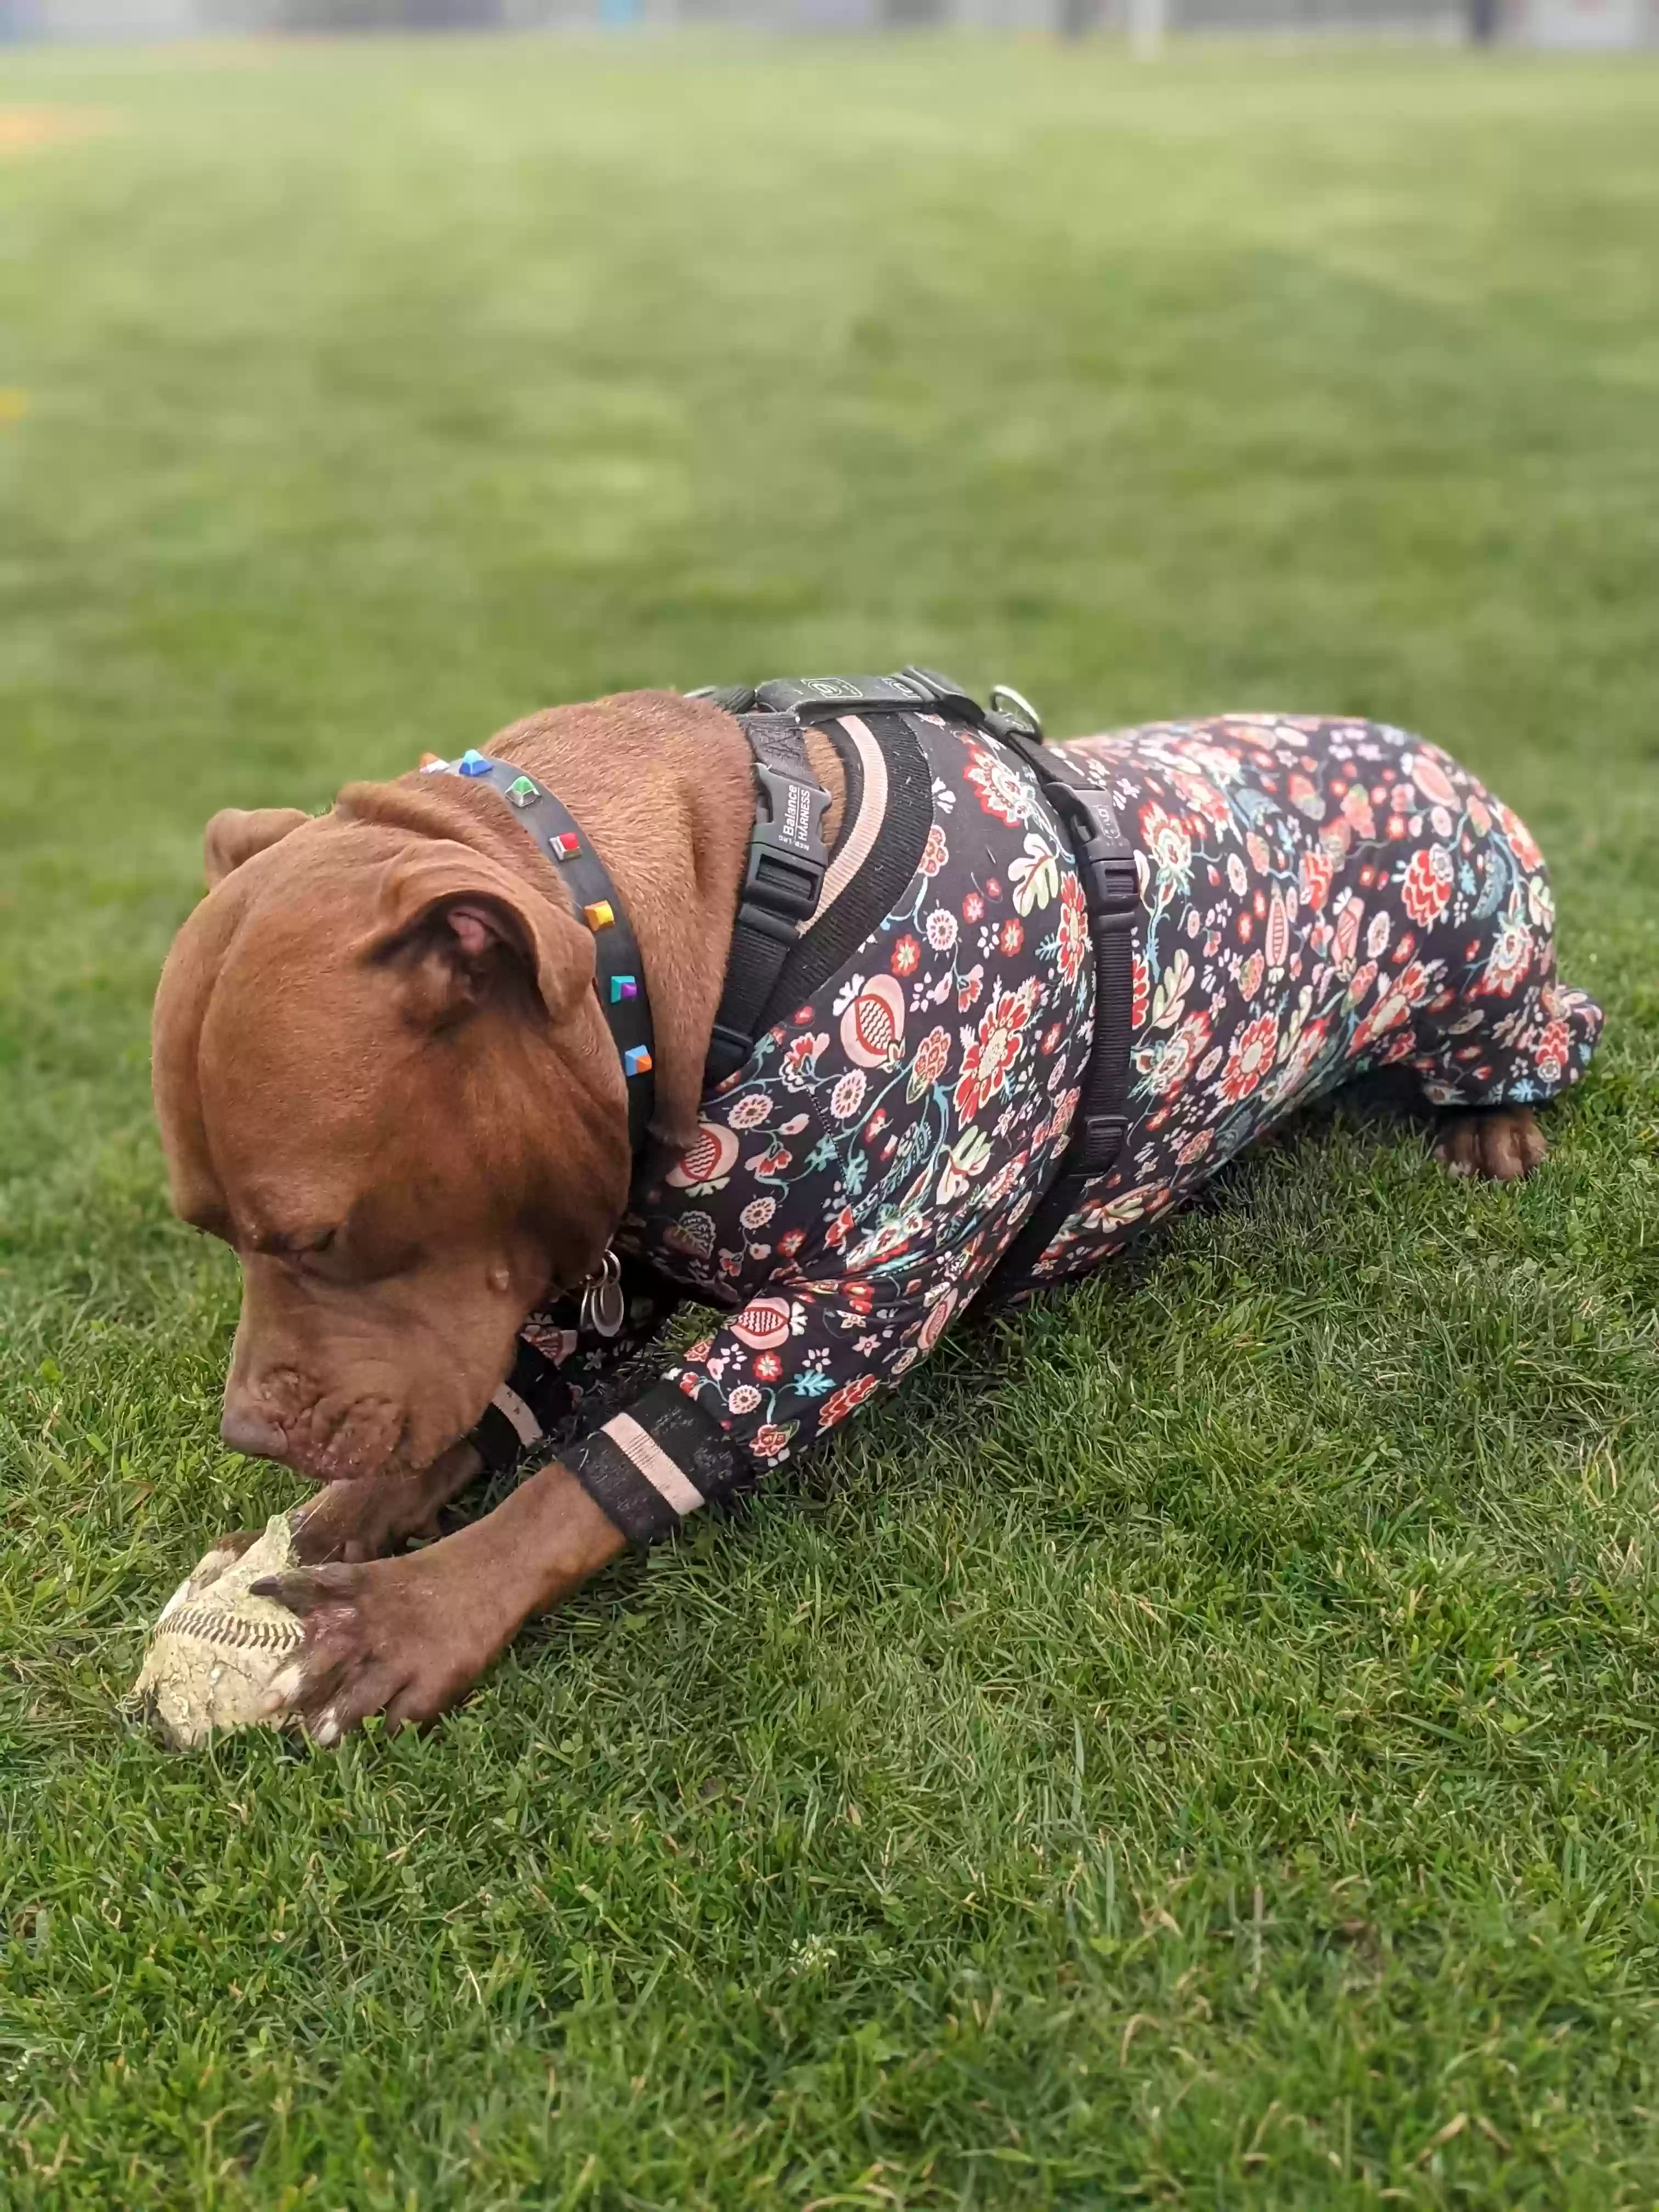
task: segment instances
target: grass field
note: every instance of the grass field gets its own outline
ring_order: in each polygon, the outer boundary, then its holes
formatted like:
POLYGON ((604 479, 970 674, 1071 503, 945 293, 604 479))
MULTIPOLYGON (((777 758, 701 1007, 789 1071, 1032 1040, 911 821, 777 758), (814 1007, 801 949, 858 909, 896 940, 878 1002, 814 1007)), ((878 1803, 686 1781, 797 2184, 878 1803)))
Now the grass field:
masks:
POLYGON ((870 48, 445 46, 6 58, 1 70, 0 276, 0 2205, 13 2207, 995 2206, 1650 2206, 1659 2195, 1659 70, 1412 53, 1195 52, 1138 72, 1116 54, 917 43, 870 48), (1498 784, 1553 854, 1568 972, 1608 1006, 1607 1043, 1527 1188, 1451 1184, 1408 1132, 1328 1115, 1247 1161, 1118 1278, 962 1339, 818 1470, 597 1585, 437 1733, 304 1757, 268 1736, 173 1760, 118 1716, 149 1616, 210 1536, 289 1502, 297 1483, 216 1445, 234 1269, 168 1218, 147 1097, 146 1008, 167 939, 197 893, 200 824, 221 803, 308 803, 562 696, 915 659, 1030 689, 1059 729, 1245 705, 1372 712, 1429 730, 1498 784))

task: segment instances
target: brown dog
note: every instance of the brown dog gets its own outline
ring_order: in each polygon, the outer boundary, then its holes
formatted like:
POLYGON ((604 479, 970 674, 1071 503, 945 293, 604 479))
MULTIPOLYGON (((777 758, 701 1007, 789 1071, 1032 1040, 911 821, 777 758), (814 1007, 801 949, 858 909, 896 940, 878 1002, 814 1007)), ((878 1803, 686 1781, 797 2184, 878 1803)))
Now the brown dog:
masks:
MULTIPOLYGON (((380 1557, 432 1518, 478 1465, 464 1438, 508 1368, 518 1328, 547 1291, 580 1284, 604 1253, 628 1200, 630 1168, 623 1078, 594 992, 593 940, 575 920, 555 872, 493 795, 459 779, 350 786, 320 819, 289 809, 217 815, 206 833, 210 895, 184 925, 155 1001, 154 1084, 176 1209, 238 1251, 245 1297, 225 1398, 223 1436, 235 1449, 281 1461, 332 1486, 303 1525, 302 1553, 319 1564, 281 1587, 308 1623, 306 1656, 272 1695, 325 1742, 378 1710, 396 1722, 431 1718, 462 1696, 529 1615, 554 1603, 622 1549, 623 1534, 556 1462, 476 1525, 410 1557, 380 1557)), ((656 1009, 656 1138, 677 1152, 691 1144, 756 805, 750 753, 738 725, 709 702, 641 692, 538 715, 507 729, 489 748, 556 788, 605 860, 635 924, 656 1009)), ((1442 1146, 1455 1170, 1512 1177, 1543 1158, 1543 1136, 1525 1108, 1458 1116, 1442 1146)), ((830 838, 845 791, 836 748, 810 738, 812 768, 832 796, 830 838)))

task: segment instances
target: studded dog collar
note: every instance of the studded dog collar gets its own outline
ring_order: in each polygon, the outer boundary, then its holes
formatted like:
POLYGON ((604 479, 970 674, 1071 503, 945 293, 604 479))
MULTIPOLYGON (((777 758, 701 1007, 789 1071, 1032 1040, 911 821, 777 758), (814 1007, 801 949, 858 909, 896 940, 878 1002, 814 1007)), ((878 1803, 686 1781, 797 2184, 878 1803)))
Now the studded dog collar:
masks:
POLYGON ((654 1107, 653 1018, 639 944, 614 881, 575 817, 551 792, 517 765, 470 749, 453 763, 434 757, 422 763, 422 773, 447 773, 486 784, 506 799, 523 830, 556 867, 578 918, 592 933, 596 963, 595 989, 627 1079, 630 1148, 637 1156, 647 1140, 654 1107))

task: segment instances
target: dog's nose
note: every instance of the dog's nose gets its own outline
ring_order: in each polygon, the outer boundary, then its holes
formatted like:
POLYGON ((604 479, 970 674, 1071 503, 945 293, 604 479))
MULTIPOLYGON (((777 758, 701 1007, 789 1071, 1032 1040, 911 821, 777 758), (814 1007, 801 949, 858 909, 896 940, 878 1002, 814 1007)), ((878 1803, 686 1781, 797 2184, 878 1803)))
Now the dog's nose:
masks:
POLYGON ((249 1456, 282 1459, 287 1449, 287 1440, 283 1431, 262 1412, 246 1404, 226 1405, 221 1425, 222 1438, 232 1449, 249 1456))

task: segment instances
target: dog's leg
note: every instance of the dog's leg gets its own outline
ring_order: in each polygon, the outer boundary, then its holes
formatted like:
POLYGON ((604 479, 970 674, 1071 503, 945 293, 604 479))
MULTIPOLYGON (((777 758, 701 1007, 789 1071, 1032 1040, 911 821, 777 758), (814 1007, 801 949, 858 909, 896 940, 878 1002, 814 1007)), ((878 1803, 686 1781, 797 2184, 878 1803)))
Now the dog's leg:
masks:
POLYGON ((556 1462, 531 1477, 489 1516, 428 1548, 404 1557, 297 1570, 255 1583, 256 1594, 276 1598, 304 1618, 307 1635, 299 1656, 270 1686, 268 1716, 301 1723, 316 1742, 327 1745, 378 1711, 393 1726, 428 1722, 459 1702, 530 1616, 556 1605, 624 1548, 625 1540, 571 1472, 556 1462))
POLYGON ((483 1462, 474 1447, 464 1440, 443 1454, 428 1468, 410 1475, 331 1484, 306 1510, 294 1528, 296 1556, 307 1565, 337 1561, 355 1563, 386 1556, 410 1538, 438 1536, 437 1513, 482 1471, 483 1462))
POLYGON ((1442 1124, 1434 1150, 1453 1175, 1507 1182, 1524 1178, 1545 1159, 1549 1147, 1531 1108, 1521 1104, 1492 1109, 1460 1109, 1448 1114, 1442 1124))

